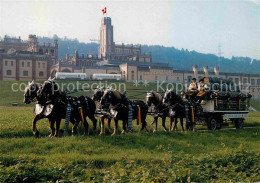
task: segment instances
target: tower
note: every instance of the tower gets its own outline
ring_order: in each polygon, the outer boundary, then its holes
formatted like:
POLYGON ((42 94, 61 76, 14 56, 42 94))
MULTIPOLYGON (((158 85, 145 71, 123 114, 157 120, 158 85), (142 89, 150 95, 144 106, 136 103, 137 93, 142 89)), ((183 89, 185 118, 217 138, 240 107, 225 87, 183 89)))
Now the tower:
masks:
POLYGON ((113 26, 111 24, 111 18, 109 17, 104 17, 101 22, 100 33, 100 40, 99 53, 99 57, 101 58, 105 57, 105 58, 109 57, 110 53, 113 52, 113 26))
POLYGON ((32 34, 28 36, 28 42, 29 46, 28 51, 37 52, 38 50, 37 51, 38 43, 36 35, 32 35, 32 34))

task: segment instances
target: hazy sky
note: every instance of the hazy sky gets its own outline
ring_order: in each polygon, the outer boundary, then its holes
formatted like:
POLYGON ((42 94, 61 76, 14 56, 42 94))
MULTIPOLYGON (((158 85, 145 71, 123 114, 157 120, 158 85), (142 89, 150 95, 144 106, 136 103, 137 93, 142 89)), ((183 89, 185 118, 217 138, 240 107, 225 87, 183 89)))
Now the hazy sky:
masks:
POLYGON ((20 36, 24 39, 27 39, 28 34, 35 34, 41 36, 52 36, 56 34, 60 37, 77 38, 82 42, 90 42, 89 39, 99 39, 99 29, 103 15, 101 11, 106 5, 108 16, 112 18, 112 23, 114 26, 114 37, 115 41, 124 41, 126 44, 135 43, 155 45, 173 46, 180 49, 183 48, 190 50, 195 50, 200 52, 217 54, 218 50, 218 44, 221 43, 224 57, 239 56, 249 56, 255 58, 260 59, 260 0, 223 0, 219 1, 215 0, 158 1, 106 1, 60 0, 40 1, 18 0, 14 1, 0 0, 0 37, 4 37, 5 34, 12 36, 20 36))

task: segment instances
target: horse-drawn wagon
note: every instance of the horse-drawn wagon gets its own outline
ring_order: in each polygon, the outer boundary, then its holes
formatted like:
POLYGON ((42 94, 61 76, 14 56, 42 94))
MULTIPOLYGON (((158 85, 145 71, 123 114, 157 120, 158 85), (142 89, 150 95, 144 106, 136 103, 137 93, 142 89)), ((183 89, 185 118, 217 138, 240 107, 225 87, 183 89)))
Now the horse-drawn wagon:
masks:
POLYGON ((205 82, 210 86, 211 90, 205 91, 196 92, 192 91, 184 92, 183 97, 189 102, 193 102, 194 112, 191 110, 190 120, 187 121, 187 123, 193 122, 197 124, 207 125, 208 129, 213 130, 220 129, 223 125, 227 125, 231 122, 234 123, 237 129, 242 128, 244 124, 244 120, 248 115, 250 104, 250 98, 252 97, 250 93, 246 94, 242 93, 239 87, 238 87, 231 81, 218 78, 205 78, 205 82))

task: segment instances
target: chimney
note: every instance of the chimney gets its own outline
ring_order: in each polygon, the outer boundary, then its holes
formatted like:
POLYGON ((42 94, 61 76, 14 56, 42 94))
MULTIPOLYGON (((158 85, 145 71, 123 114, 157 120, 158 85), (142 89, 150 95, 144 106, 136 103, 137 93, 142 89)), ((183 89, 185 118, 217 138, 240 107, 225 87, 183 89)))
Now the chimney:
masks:
POLYGON ((214 72, 217 77, 219 77, 219 67, 217 66, 214 67, 214 72))
POLYGON ((205 77, 208 77, 208 73, 209 75, 208 70, 208 66, 204 66, 206 67, 203 67, 205 77))
POLYGON ((197 78, 198 76, 198 66, 197 65, 193 65, 194 78, 197 78))

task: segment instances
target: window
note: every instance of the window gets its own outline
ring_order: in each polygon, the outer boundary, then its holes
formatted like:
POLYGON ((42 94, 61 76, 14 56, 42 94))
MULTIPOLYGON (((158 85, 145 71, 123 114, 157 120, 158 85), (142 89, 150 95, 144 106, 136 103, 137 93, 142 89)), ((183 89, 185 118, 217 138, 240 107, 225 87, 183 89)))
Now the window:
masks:
POLYGON ((243 84, 246 84, 247 82, 247 78, 243 78, 243 84))
POLYGON ((14 61, 11 61, 11 65, 12 67, 14 63, 12 62, 14 61))
POLYGON ((27 67, 30 67, 30 62, 27 62, 27 67))
POLYGON ((5 61, 5 66, 8 66, 8 61, 5 61))
POLYGON ((142 80, 142 75, 140 75, 140 80, 142 80))
POLYGON ((24 62, 22 62, 22 67, 24 67, 24 62))
POLYGON ((6 75, 12 75, 12 71, 11 70, 7 70, 6 73, 6 75))
POLYGON ((168 76, 166 76, 166 81, 168 81, 168 76))
POLYGON ((38 63, 38 68, 40 68, 40 63, 38 63))
POLYGON ((257 79, 257 85, 260 85, 260 79, 257 79))
POLYGON ((43 54, 43 49, 39 49, 39 54, 43 55, 41 54, 43 54))
POLYGON ((44 64, 43 62, 42 67, 45 68, 45 63, 44 64))
POLYGON ((251 79, 251 85, 255 85, 255 79, 251 79))
POLYGON ((158 81, 158 76, 155 76, 155 81, 158 81))
POLYGON ((39 73, 39 77, 43 77, 44 76, 44 72, 40 71, 39 73))
POLYGON ((239 78, 235 78, 235 84, 239 84, 239 78))
POLYGON ((131 77, 133 81, 134 79, 134 71, 131 71, 132 76, 131 74, 131 77))
POLYGON ((188 76, 187 80, 188 78, 188 82, 191 82, 192 80, 192 76, 188 76))
POLYGON ((229 80, 233 82, 233 78, 229 78, 229 80))
POLYGON ((28 71, 23 71, 23 76, 28 76, 28 71))

